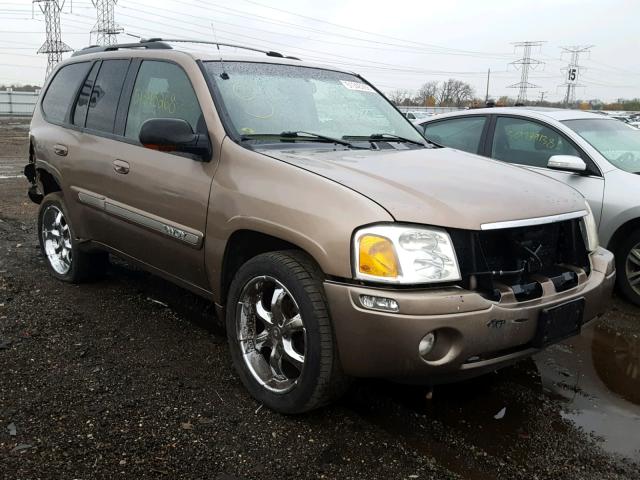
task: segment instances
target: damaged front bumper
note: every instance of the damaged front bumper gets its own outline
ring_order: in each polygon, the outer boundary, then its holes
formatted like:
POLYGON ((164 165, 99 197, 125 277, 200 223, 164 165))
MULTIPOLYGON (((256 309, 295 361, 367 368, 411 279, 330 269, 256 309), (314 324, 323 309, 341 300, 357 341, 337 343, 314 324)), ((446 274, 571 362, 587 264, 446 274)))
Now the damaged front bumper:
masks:
POLYGON ((533 354, 540 350, 536 343, 541 313, 573 301, 579 302, 583 308, 582 326, 586 326, 605 310, 613 289, 615 274, 613 254, 605 249, 600 248, 591 255, 591 273, 582 277, 576 287, 558 293, 552 281, 542 283, 544 294, 539 298, 518 302, 515 298, 506 296, 498 301, 489 300, 477 292, 456 287, 409 290, 366 287, 326 281, 324 286, 329 303, 341 361, 344 372, 352 376, 394 378, 412 382, 439 383, 477 375, 496 369, 533 354), (398 311, 393 313, 373 310, 363 307, 361 295, 379 296, 397 301, 398 311), (422 355, 419 348, 420 342, 429 333, 435 333, 435 344, 429 356, 422 355))

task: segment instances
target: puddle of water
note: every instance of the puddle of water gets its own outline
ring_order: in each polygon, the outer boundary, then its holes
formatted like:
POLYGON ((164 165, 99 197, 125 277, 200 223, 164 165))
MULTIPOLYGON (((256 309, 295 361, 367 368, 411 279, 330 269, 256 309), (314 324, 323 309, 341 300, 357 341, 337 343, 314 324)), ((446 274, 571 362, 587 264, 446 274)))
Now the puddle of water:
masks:
POLYGON ((602 438, 602 445, 605 450, 632 458, 640 458, 640 335, 631 333, 622 334, 602 324, 592 329, 585 330, 582 335, 568 341, 563 345, 553 347, 537 356, 536 363, 541 373, 545 388, 562 398, 564 407, 562 415, 584 430, 602 438))
POLYGON ((494 478, 484 473, 482 456, 469 455, 469 446, 498 460, 506 459, 518 465, 528 465, 534 458, 543 462, 546 455, 554 455, 550 449, 553 443, 570 445, 588 441, 579 431, 594 435, 605 451, 637 461, 640 457, 640 340, 637 334, 622 335, 607 326, 586 329, 580 336, 553 347, 536 356, 493 374, 463 382, 435 387, 432 399, 426 399, 428 388, 400 385, 379 381, 363 381, 356 385, 346 405, 371 422, 398 436, 404 442, 432 457, 448 469, 470 479, 494 478))

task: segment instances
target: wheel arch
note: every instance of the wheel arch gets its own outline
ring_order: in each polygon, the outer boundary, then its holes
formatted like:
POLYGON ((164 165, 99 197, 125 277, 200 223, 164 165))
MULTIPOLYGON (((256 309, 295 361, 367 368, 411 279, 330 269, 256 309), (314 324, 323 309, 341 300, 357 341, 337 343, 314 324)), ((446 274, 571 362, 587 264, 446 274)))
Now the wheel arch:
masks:
POLYGON ((615 254, 617 249, 620 245, 624 238, 632 232, 636 230, 640 230, 640 217, 636 217, 627 221, 618 227, 613 234, 610 239, 607 245, 607 249, 611 251, 615 254))
POLYGON ((233 232, 229 237, 226 243, 221 264, 218 288, 215 289, 218 304, 224 306, 228 293, 230 285, 237 271, 244 263, 258 255, 269 252, 285 250, 297 250, 309 256, 322 269, 321 263, 317 257, 319 253, 301 241, 290 238, 285 239, 283 235, 275 235, 252 228, 241 228, 233 232))
POLYGON ((50 193, 55 192, 62 192, 61 184, 55 175, 45 168, 41 167, 36 167, 36 175, 38 186, 44 197, 50 193))

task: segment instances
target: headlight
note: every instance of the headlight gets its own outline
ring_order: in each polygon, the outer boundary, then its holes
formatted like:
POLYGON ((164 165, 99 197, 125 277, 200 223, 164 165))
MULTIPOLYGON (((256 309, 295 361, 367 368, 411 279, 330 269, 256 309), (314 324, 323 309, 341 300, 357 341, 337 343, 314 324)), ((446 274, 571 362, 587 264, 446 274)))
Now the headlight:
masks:
POLYGON ((381 225, 359 229, 355 234, 353 247, 354 251, 355 277, 359 279, 400 284, 412 284, 456 281, 461 279, 457 260, 450 236, 445 230, 438 228, 424 228, 395 225, 381 225))
POLYGON ((585 239, 586 246, 589 252, 595 251, 598 247, 599 243, 598 232, 596 222, 592 211, 587 201, 585 201, 585 207, 588 213, 585 217, 582 218, 581 225, 582 232, 585 239))

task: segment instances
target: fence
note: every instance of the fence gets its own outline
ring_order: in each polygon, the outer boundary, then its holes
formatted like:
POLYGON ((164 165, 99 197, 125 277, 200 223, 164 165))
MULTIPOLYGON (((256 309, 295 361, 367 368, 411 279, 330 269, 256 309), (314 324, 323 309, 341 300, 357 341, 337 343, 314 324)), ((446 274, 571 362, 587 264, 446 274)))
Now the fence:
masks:
POLYGON ((0 92, 0 116, 32 116, 39 95, 39 91, 33 92, 16 92, 9 89, 0 92))

